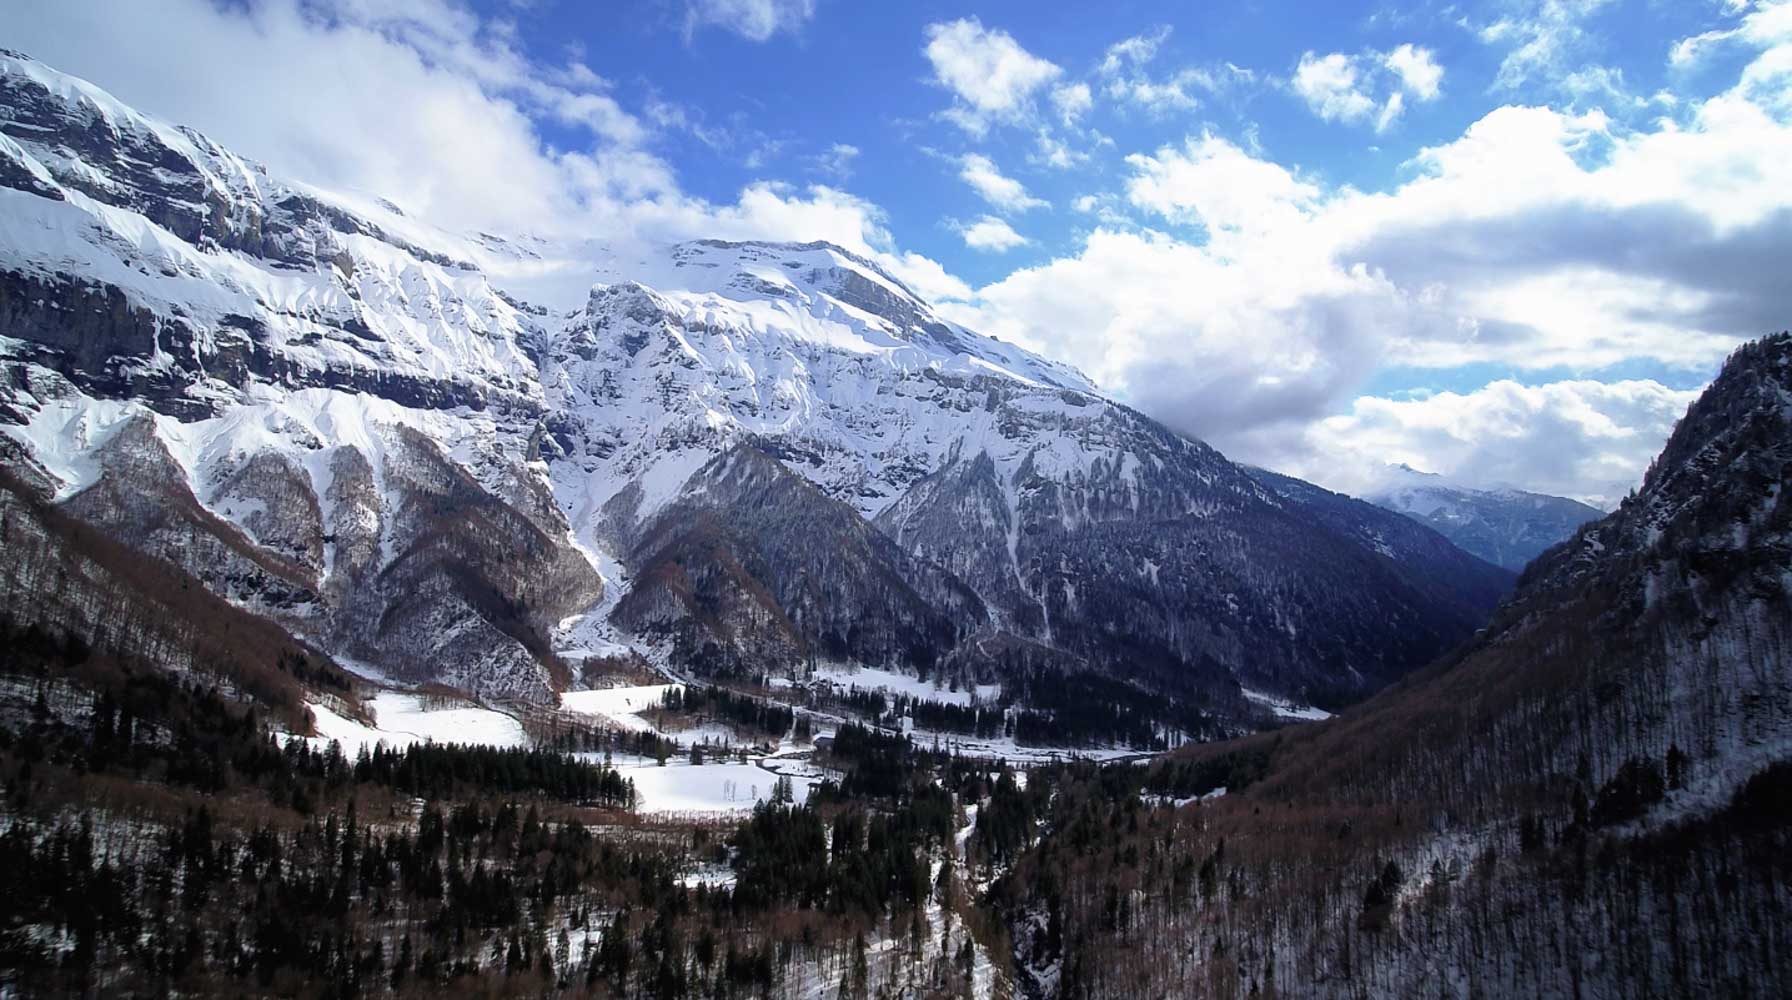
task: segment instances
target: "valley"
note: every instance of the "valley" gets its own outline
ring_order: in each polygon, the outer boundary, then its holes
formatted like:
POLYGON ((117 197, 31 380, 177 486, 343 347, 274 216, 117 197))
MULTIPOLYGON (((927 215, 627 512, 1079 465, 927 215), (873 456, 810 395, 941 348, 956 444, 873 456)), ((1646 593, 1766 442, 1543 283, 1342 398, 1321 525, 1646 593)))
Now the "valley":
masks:
MULTIPOLYGON (((1406 468, 1362 498, 1230 458, 1074 368, 960 323, 967 308, 923 295, 911 259, 815 239, 616 240, 438 228, 378 196, 340 195, 279 173, 27 54, 0 49, 0 870, 0 996, 547 996, 824 998, 1754 996, 1792 984, 1792 506, 1792 335, 1766 331, 1731 352, 1632 492, 1607 510, 1533 491, 1468 485, 1406 468)), ((1637 432, 1606 428, 1614 454, 1637 432)))

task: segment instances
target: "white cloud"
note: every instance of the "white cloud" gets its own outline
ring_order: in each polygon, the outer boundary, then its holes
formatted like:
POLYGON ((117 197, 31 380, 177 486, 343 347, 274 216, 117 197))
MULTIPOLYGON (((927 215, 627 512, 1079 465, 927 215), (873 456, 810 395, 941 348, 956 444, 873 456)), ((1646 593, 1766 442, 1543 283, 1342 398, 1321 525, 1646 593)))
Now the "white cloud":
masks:
POLYGON ((1434 54, 1428 49, 1405 42, 1383 56, 1383 64, 1398 75, 1405 90, 1422 101, 1434 100, 1439 96, 1444 70, 1435 60, 1434 54))
POLYGON ((1670 51, 1669 64, 1681 68, 1696 64, 1714 49, 1731 42, 1741 42, 1761 49, 1792 42, 1792 4, 1770 0, 1752 4, 1747 0, 1741 0, 1732 7, 1732 13, 1746 12, 1738 24, 1730 28, 1712 30, 1677 41, 1670 51))
POLYGON ((1121 199, 1113 193, 1104 193, 1079 196, 1071 202, 1071 208, 1077 213, 1092 216, 1104 226, 1113 229, 1125 229, 1134 227, 1137 223, 1121 209, 1121 199))
POLYGON ((1028 158, 1030 162, 1061 170, 1068 170, 1086 163, 1090 158, 1089 152, 1073 147, 1067 142, 1058 138, 1048 130, 1042 128, 1036 136, 1036 153, 1028 158))
POLYGON ((1514 13, 1480 29, 1481 40, 1489 44, 1510 46, 1495 76, 1494 88, 1509 90, 1540 83, 1554 83, 1577 66, 1577 59, 1589 45, 1589 35, 1583 24, 1612 0, 1525 0, 1514 13))
POLYGON ((1016 121, 1030 113, 1034 94, 1061 75, 1061 68, 1049 61, 1030 54, 1009 33, 997 28, 986 29, 976 17, 927 25, 924 53, 933 67, 935 82, 951 91, 962 104, 948 112, 948 118, 974 134, 983 134, 990 121, 1016 121))
POLYGON ((843 179, 851 175, 853 162, 860 156, 861 150, 856 146, 843 143, 835 143, 817 157, 817 170, 826 175, 843 179))
POLYGON ((1408 464, 1465 485, 1487 487, 1515 482, 1533 490, 1607 505, 1624 497, 1662 446, 1699 390, 1673 390, 1653 380, 1596 381, 1568 380, 1532 386, 1501 379, 1468 393, 1441 392, 1419 399, 1397 400, 1366 396, 1355 399, 1348 412, 1319 421, 1307 432, 1308 456, 1289 470, 1349 493, 1372 488, 1384 464, 1408 464))
POLYGON ((644 103, 643 114, 655 126, 664 131, 683 131, 717 152, 729 151, 747 144, 762 146, 767 140, 762 133, 732 125, 717 125, 710 122, 700 109, 679 104, 665 99, 656 92, 651 92, 644 103))
POLYGON ((1400 92, 1393 92, 1387 99, 1376 117, 1375 129, 1378 133, 1387 131, 1404 111, 1404 94, 1400 92))
POLYGON ((1591 64, 1563 76, 1560 81, 1562 91, 1579 101, 1595 101, 1597 106, 1602 108, 1609 107, 1617 113, 1629 108, 1640 108, 1648 105, 1648 101, 1630 95, 1625 85, 1621 69, 1595 64, 1591 64))
POLYGON ((1130 37, 1109 46, 1096 72, 1104 80, 1103 93, 1112 100, 1136 105, 1155 114, 1192 110, 1201 103, 1192 91, 1198 89, 1213 93, 1233 84, 1253 80, 1254 74, 1229 63, 1213 68, 1187 67, 1164 76, 1154 76, 1146 68, 1155 60, 1171 33, 1170 26, 1162 26, 1149 33, 1130 37))
POLYGON ((1310 51, 1302 54, 1289 87, 1323 120, 1350 123, 1372 122, 1377 132, 1387 131, 1404 112, 1408 93, 1422 102, 1433 100, 1439 95, 1443 71, 1428 50, 1405 43, 1386 53, 1371 52, 1359 57, 1338 52, 1320 56, 1310 51), (1387 96, 1378 101, 1374 95, 1377 89, 1386 89, 1387 96))
POLYGON ((1292 83, 1293 89, 1320 118, 1329 121, 1355 122, 1366 119, 1375 109, 1375 101, 1364 91, 1355 59, 1342 53, 1319 56, 1310 51, 1302 54, 1292 83))
MULTIPOLYGON (((1449 473, 1478 463, 1521 485, 1577 495, 1610 494, 1636 479, 1686 397, 1644 381, 1615 388, 1499 386, 1395 408, 1357 398, 1371 373, 1388 368, 1445 371, 1482 363, 1518 372, 1594 372, 1620 364, 1684 376, 1711 371, 1738 342, 1785 326, 1782 262, 1792 250, 1792 119, 1782 106, 1792 80, 1768 72, 1790 49, 1762 52, 1730 91, 1683 104, 1673 117, 1632 129, 1598 113, 1521 106, 1494 109, 1453 140, 1422 150, 1408 165, 1412 178, 1382 194, 1329 187, 1212 134, 1128 159, 1127 200, 1142 212, 1208 229, 1205 243, 1105 221, 1078 249, 985 286, 952 317, 1075 364, 1144 410, 1245 460, 1339 481, 1342 466, 1323 459, 1344 433, 1377 428, 1391 460, 1449 473), (1523 427, 1474 454, 1419 419, 1448 407, 1479 420, 1523 419, 1523 427), (1341 413, 1356 420, 1324 432, 1322 421, 1341 413)), ((1090 195, 1071 204, 1089 215, 1110 210, 1113 202, 1090 195)))
POLYGON ((1016 212, 1046 206, 1046 202, 1030 195, 1022 183, 1004 175, 993 161, 985 155, 973 153, 962 157, 960 161, 960 177, 991 205, 1006 212, 1016 212))
POLYGON ((952 318, 1068 361, 1175 428, 1232 448, 1262 426, 1319 418, 1375 368, 1381 354, 1380 331, 1400 320, 1400 309, 1378 282, 1341 273, 1321 247, 1305 253, 1293 245, 1273 266, 1238 239, 1229 253, 1251 254, 1249 262, 1160 233, 1116 230, 1103 226, 1089 236, 1078 254, 1023 269, 979 290, 976 304, 955 310, 952 318))
POLYGON ((1091 109, 1093 102, 1091 88, 1085 83, 1080 82, 1055 87, 1051 94, 1053 104, 1064 124, 1069 125, 1074 123, 1091 109))
POLYGON ((1223 138, 1206 133, 1198 139, 1190 137, 1183 148, 1163 147, 1155 155, 1133 154, 1126 160, 1136 170, 1126 189, 1129 201, 1173 221, 1203 225, 1212 233, 1237 232, 1249 227, 1260 231, 1298 223, 1320 196, 1319 188, 1298 179, 1279 164, 1253 157, 1223 138))
POLYGON ((1354 124, 1370 123, 1378 133, 1385 133, 1407 110, 1407 97, 1428 103, 1443 93, 1444 70, 1429 48, 1422 48, 1407 41, 1385 52, 1366 52, 1357 56, 1332 51, 1324 57, 1309 51, 1303 54, 1288 85, 1313 113, 1327 121, 1354 124), (1376 100, 1376 90, 1386 95, 1376 100))
POLYGON ((764 42, 780 31, 796 32, 815 15, 815 0, 688 0, 685 27, 687 35, 702 27, 721 27, 751 41, 764 42))
POLYGON ((1160 113, 1177 110, 1191 110, 1199 105, 1199 100, 1189 91, 1197 87, 1211 91, 1217 88, 1212 75, 1201 69, 1185 69, 1167 78, 1156 80, 1142 75, 1110 81, 1104 92, 1111 98, 1136 104, 1149 111, 1160 113))
POLYGON ((1136 68, 1153 61, 1162 45, 1173 31, 1169 25, 1162 25, 1147 33, 1129 37, 1110 46, 1106 51, 1098 70, 1101 74, 1110 76, 1118 74, 1128 68, 1136 68))
POLYGON ((877 259, 896 277, 927 300, 939 304, 963 301, 973 298, 974 292, 964 281, 949 273, 936 261, 913 252, 890 252, 877 255, 877 259))
POLYGON ((1005 221, 993 216, 986 215, 970 223, 958 223, 953 226, 960 234, 966 246, 976 250, 1002 252, 1028 244, 1029 240, 1016 231, 1005 221))

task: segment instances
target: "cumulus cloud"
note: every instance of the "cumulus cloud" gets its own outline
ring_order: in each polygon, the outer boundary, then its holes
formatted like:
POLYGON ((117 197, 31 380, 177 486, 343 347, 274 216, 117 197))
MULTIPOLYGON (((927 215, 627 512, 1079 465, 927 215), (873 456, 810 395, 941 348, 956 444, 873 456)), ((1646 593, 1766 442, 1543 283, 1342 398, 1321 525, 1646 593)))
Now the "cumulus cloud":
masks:
POLYGON ((960 158, 960 177, 991 205, 1006 212, 1017 212, 1044 206, 1048 203, 1030 195, 1022 183, 1003 174, 995 163, 986 155, 971 153, 960 158))
MULTIPOLYGON (((1681 105, 1677 114, 1634 129, 1598 113, 1515 106, 1491 110, 1453 140, 1424 149, 1407 164, 1410 179, 1383 193, 1333 187, 1210 133, 1127 160, 1126 203, 1164 225, 1199 225, 1200 235, 1177 235, 1104 222, 1074 251, 987 285, 953 317, 1069 361, 1167 423, 1247 460, 1350 488, 1348 471, 1373 458, 1457 475, 1480 467, 1493 478, 1568 494, 1614 496, 1637 478, 1689 396, 1662 386, 1709 374, 1736 343, 1787 326, 1781 263, 1792 250, 1792 122, 1781 105, 1792 79, 1758 85, 1786 49, 1762 51, 1731 90, 1681 105), (1374 371, 1454 371, 1472 363, 1553 376, 1547 385, 1508 384, 1402 402, 1357 398, 1374 371), (1597 389, 1598 383, 1559 375, 1638 363, 1665 376, 1597 389), (1438 431, 1447 411, 1461 432, 1438 431), (1477 435, 1489 438, 1483 452, 1467 448, 1477 435), (1368 454, 1345 447, 1359 433, 1368 454)), ((1111 212, 1114 202, 1091 196, 1073 203, 1079 211, 1111 212)))
POLYGON ((935 82, 955 95, 959 103, 947 113, 950 120, 976 135, 984 133, 991 121, 1017 121, 1032 113, 1035 93, 1062 75, 1060 67, 1027 51, 1008 33, 998 28, 987 28, 975 17, 928 25, 924 53, 933 68, 935 82))
POLYGON ((1384 55, 1383 64, 1398 75, 1403 86, 1418 99, 1428 101, 1439 97, 1443 70, 1430 50, 1405 42, 1384 55))
POLYGON ((960 234, 967 247, 983 251, 1002 252, 1030 243, 1028 239, 1013 229, 1005 220, 992 216, 986 215, 970 223, 958 223, 953 226, 960 234))
POLYGON ((690 0, 686 9, 685 28, 687 35, 702 27, 719 27, 752 41, 763 42, 781 31, 794 32, 815 16, 815 0, 690 0))
POLYGON ((1274 267, 1266 259, 1240 264, 1228 255, 1245 251, 1238 236, 1199 246, 1160 233, 1112 230, 1104 226, 1090 235, 1077 255, 1022 269, 978 291, 977 306, 956 311, 955 318, 1071 362, 1172 426, 1227 447, 1244 431, 1280 421, 1317 419, 1375 369, 1382 353, 1380 331, 1402 319, 1400 303, 1377 282, 1340 272, 1322 251, 1302 253, 1296 247, 1274 267))
POLYGON ((1327 121, 1350 123, 1372 122, 1377 132, 1386 131, 1404 112, 1408 95, 1422 102, 1434 101, 1440 94, 1444 72, 1431 51, 1407 42, 1388 52, 1353 55, 1337 52, 1321 56, 1309 51, 1302 55, 1289 86, 1316 115, 1327 121), (1387 92, 1379 101, 1374 95, 1378 89, 1387 92))
POLYGON ((1205 226, 1210 231, 1237 232, 1247 227, 1266 229, 1297 223, 1320 196, 1318 187, 1300 180, 1280 164, 1254 157, 1223 138, 1205 132, 1200 138, 1190 138, 1182 148, 1164 147, 1153 155, 1133 154, 1125 160, 1136 171, 1127 186, 1128 201, 1172 221, 1205 226))
POLYGON ((1699 390, 1673 390, 1653 380, 1595 381, 1582 379, 1528 385, 1501 379, 1469 393, 1443 392, 1420 399, 1396 400, 1367 396, 1355 399, 1348 412, 1318 421, 1306 433, 1308 449, 1290 468, 1349 493, 1374 487, 1384 464, 1405 464, 1468 486, 1519 484, 1534 491, 1569 496, 1603 506, 1618 501, 1632 488, 1699 390))
POLYGON ((1355 59, 1343 53, 1332 53, 1321 57, 1310 51, 1302 55, 1292 82, 1293 89, 1308 105, 1313 112, 1328 121, 1359 121, 1368 117, 1375 110, 1375 101, 1364 91, 1355 59))

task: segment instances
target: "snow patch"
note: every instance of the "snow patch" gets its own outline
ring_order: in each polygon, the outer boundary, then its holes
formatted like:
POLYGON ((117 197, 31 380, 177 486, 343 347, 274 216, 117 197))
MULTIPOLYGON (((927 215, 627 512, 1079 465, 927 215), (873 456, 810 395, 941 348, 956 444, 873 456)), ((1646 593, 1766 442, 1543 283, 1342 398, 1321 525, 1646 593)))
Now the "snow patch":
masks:
POLYGON ((1273 713, 1282 718, 1314 721, 1332 718, 1332 713, 1310 706, 1304 706, 1290 700, 1263 692, 1241 687, 1241 692, 1247 699, 1270 709, 1273 713))

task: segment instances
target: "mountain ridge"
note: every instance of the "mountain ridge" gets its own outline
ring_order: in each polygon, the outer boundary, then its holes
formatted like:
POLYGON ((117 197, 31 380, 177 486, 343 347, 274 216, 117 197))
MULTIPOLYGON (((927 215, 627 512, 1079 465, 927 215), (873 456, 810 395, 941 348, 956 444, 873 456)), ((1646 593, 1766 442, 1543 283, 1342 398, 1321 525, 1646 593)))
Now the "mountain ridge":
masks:
POLYGON ((1467 552, 1517 573, 1548 548, 1572 535, 1576 528, 1602 516, 1605 512, 1576 500, 1509 488, 1477 489, 1456 485, 1439 476, 1405 470, 1398 480, 1366 493, 1365 500, 1424 522, 1467 552))
MULTIPOLYGON (((1235 996, 1273 986, 1279 996, 1435 996, 1441 982, 1500 995, 1752 995, 1792 974, 1783 960, 1784 853, 1792 834, 1783 805, 1792 773, 1792 506, 1792 334, 1776 333, 1739 348, 1677 427, 1636 494, 1530 564, 1514 593, 1473 640, 1336 717, 1287 730, 1186 749, 1142 780, 1144 790, 1189 806, 1153 813, 1133 838, 1079 852, 1075 828, 1050 835, 995 895, 1009 902, 1020 964, 1056 994, 1235 996), (1127 921, 1171 931, 1141 936, 1101 907, 1103 882, 1129 901, 1127 921), (1153 865, 1181 874, 1157 879, 1126 859, 1153 856, 1153 865), (1056 933, 1027 934, 1048 913, 1056 933)), ((1065 794, 1067 815, 1128 807, 1092 781, 1065 794)))
MULTIPOLYGON (((21 55, 0 56, 0 100, 15 112, 0 128, 0 318, 6 319, 4 431, 55 477, 63 501, 107 478, 96 451, 131 420, 138 463, 166 452, 161 469, 211 515, 201 534, 157 550, 192 571, 242 540, 291 563, 305 599, 276 599, 273 583, 233 577, 237 600, 265 603, 284 625, 411 682, 446 680, 486 697, 549 702, 577 671, 562 655, 653 623, 641 651, 671 657, 677 636, 738 636, 756 615, 776 624, 771 667, 823 651, 980 673, 965 649, 1007 649, 1014 671, 1039 658, 1140 682, 1238 719, 1253 717, 1238 684, 1295 701, 1346 702, 1391 680, 1465 637, 1508 585, 1503 573, 1426 543, 1391 555, 1359 532, 1327 526, 1217 453, 1104 396, 1081 373, 947 321, 875 261, 829 244, 704 240, 591 262, 583 303, 563 313, 510 293, 479 261, 534 252, 514 240, 442 236, 384 206, 369 218, 303 186, 280 181, 194 132, 165 125, 21 55), (744 443, 818 492, 786 491, 838 530, 812 567, 858 565, 872 578, 913 577, 854 607, 861 634, 890 636, 925 618, 927 643, 844 641, 819 605, 749 553, 806 551, 801 522, 706 513, 719 535, 692 537, 670 564, 644 538, 673 539, 666 512, 701 510, 702 470, 744 443), (671 565, 753 598, 690 604, 671 565), (646 580, 673 586, 657 596, 622 593, 646 580)), ((96 523, 123 530, 131 523, 119 505, 93 507, 96 523)))

